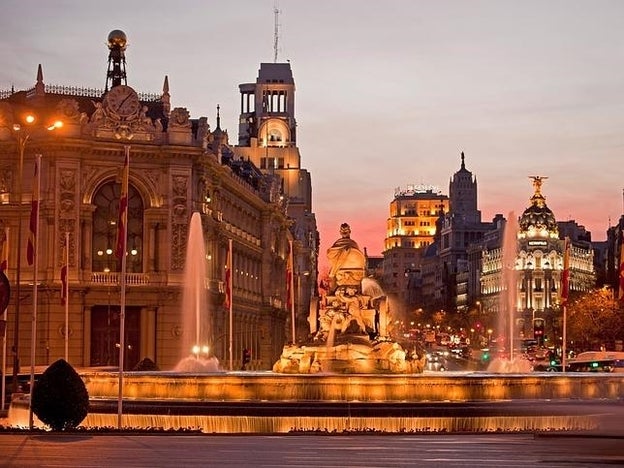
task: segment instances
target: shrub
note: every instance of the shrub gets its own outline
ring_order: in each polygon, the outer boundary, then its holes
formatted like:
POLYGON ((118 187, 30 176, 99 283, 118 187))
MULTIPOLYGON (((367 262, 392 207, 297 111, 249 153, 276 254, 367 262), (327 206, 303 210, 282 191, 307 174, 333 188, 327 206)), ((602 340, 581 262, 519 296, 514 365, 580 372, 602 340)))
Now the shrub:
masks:
POLYGON ((32 393, 32 409, 34 414, 45 424, 57 431, 76 428, 87 416, 89 405, 89 396, 85 385, 81 378, 71 365, 63 359, 59 359, 48 367, 35 383, 32 393))
POLYGON ((160 370, 156 363, 149 358, 146 357, 136 365, 133 369, 135 371, 158 371, 160 370))

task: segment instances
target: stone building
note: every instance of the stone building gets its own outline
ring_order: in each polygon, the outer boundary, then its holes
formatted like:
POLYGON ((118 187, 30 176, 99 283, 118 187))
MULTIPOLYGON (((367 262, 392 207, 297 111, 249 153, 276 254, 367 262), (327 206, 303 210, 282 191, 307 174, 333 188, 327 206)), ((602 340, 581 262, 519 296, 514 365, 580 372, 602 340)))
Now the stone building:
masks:
MULTIPOLYGON (((547 177, 533 176, 534 193, 530 200, 530 205, 517 220, 510 220, 500 225, 500 233, 492 244, 481 246, 481 299, 484 310, 492 317, 513 317, 513 327, 515 338, 533 338, 537 336, 551 340, 551 345, 557 345, 563 329, 561 298, 562 273, 564 266, 565 240, 561 238, 558 224, 541 191, 543 181, 547 177)), ((591 243, 582 236, 570 239, 569 269, 569 294, 589 291, 595 286, 596 280, 593 262, 593 251, 591 243)), ((582 232, 580 227, 573 232, 582 232)), ((505 332, 497 329, 498 334, 505 332)))
MULTIPOLYGON (((132 369, 141 359, 150 358, 162 369, 170 369, 191 350, 181 349, 182 336, 192 332, 182 326, 181 293, 191 214, 200 212, 205 242, 208 309, 212 331, 211 351, 227 369, 230 359, 239 369, 243 349, 251 349, 251 369, 270 369, 289 337, 290 313, 286 306, 286 260, 290 243, 306 255, 299 271, 317 272, 313 250, 317 241, 309 193, 301 192, 301 208, 291 210, 297 187, 280 173, 262 171, 254 158, 240 158, 245 153, 230 145, 227 133, 221 129, 218 108, 215 129, 211 130, 206 117, 192 119, 185 107, 172 108, 167 77, 161 94, 142 94, 127 85, 125 53, 126 35, 118 30, 109 34, 109 66, 105 90, 45 85, 41 65, 33 89, 0 92, 0 231, 6 233, 9 247, 7 274, 12 291, 8 312, 9 365, 15 370, 31 363, 31 337, 35 337, 35 365, 46 365, 64 356, 65 308, 61 303, 61 272, 66 235, 69 239, 69 306, 68 361, 78 367, 116 366, 119 362, 120 311, 125 310, 125 369, 132 369), (121 183, 120 173, 126 153, 129 157, 129 172, 125 302, 122 310, 120 262, 114 256, 121 183), (26 261, 26 241, 29 232, 28 215, 36 179, 33 173, 35 154, 41 154, 37 273, 26 261), (230 335, 228 310, 224 306, 225 265, 230 239, 232 243, 233 328, 230 335), (312 220, 303 227, 308 237, 300 235, 299 210, 312 220), (49 123, 60 120, 64 125, 48 132, 49 123), (26 114, 38 117, 34 123, 23 120, 26 114)), ((313 295, 310 287, 301 297, 313 295)))
POLYGON ((294 287, 297 298, 296 303, 297 341, 307 338, 309 330, 307 319, 311 301, 319 295, 316 291, 319 238, 315 215, 312 208, 312 192, 311 175, 302 165, 301 155, 297 143, 297 129, 295 107, 295 84, 291 68, 289 63, 262 63, 255 83, 239 84, 240 96, 239 138, 237 146, 233 148, 237 156, 252 163, 268 176, 277 176, 281 182, 280 193, 284 198, 289 218, 292 224, 290 228, 294 238, 294 287))
POLYGON ((433 187, 409 185, 406 189, 396 189, 394 198, 390 204, 390 215, 387 220, 386 235, 383 254, 384 260, 383 285, 386 292, 397 300, 397 306, 407 310, 412 302, 409 285, 413 283, 420 275, 421 259, 429 245, 433 244, 436 233, 436 224, 441 215, 449 210, 449 198, 433 187))

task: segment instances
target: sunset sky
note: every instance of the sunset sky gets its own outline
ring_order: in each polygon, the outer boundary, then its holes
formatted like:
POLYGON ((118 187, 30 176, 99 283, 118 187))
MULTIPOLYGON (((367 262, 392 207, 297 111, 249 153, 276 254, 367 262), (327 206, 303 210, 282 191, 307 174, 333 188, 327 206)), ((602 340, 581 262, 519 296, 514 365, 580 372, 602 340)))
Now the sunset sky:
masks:
MULTIPOLYGON (((465 151, 467 168, 478 178, 479 206, 487 222, 497 213, 520 215, 532 194, 530 175, 546 176, 543 192, 558 221, 573 219, 591 231, 593 240, 605 240, 607 227, 616 223, 623 211, 624 165, 624 2, 619 0, 426 1, 412 0, 281 0, 279 20, 278 62, 290 61, 296 84, 296 115, 302 164, 312 175, 314 209, 321 234, 321 255, 338 236, 339 223, 350 222, 353 238, 373 256, 382 253, 388 209, 396 188, 414 184, 434 185, 447 195, 449 180, 460 167, 460 152, 465 151)), ((164 76, 168 74, 173 107, 187 107, 193 119, 206 115, 214 129, 217 103, 221 106, 222 128, 229 130, 230 142, 236 143, 240 83, 255 82, 260 62, 274 61, 274 0, 231 0, 223 3, 202 0, 106 2, 83 0, 4 0, 0 20, 0 89, 23 89, 34 85, 38 63, 43 65, 44 83, 104 88, 108 53, 106 42, 109 31, 121 28, 128 36, 127 64, 128 84, 142 92, 161 92, 164 76)))

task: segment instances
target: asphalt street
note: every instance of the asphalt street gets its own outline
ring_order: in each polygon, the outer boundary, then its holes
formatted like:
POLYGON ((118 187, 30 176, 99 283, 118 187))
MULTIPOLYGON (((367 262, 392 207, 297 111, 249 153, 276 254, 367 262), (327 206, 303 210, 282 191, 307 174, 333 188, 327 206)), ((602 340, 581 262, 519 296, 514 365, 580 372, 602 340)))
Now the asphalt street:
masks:
POLYGON ((50 433, 37 435, 17 434, 0 434, 1 466, 12 467, 286 467, 438 467, 565 467, 624 466, 624 438, 611 436, 549 435, 516 434, 452 435, 284 435, 258 436, 190 435, 165 434, 161 435, 63 435, 50 433))

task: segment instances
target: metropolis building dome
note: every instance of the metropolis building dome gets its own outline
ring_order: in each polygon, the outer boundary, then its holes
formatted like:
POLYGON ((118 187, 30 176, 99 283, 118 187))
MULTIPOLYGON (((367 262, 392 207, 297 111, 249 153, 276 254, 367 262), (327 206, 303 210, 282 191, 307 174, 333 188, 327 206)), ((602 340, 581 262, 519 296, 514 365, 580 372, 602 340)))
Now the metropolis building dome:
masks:
POLYGON ((557 222, 553 213, 548 207, 544 197, 541 192, 542 181, 547 177, 537 176, 532 176, 534 189, 535 191, 530 200, 531 204, 523 213, 519 219, 519 237, 540 238, 559 238, 559 232, 557 222))

